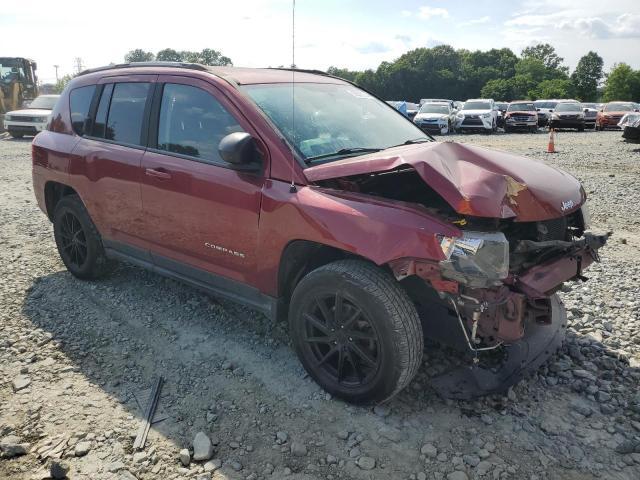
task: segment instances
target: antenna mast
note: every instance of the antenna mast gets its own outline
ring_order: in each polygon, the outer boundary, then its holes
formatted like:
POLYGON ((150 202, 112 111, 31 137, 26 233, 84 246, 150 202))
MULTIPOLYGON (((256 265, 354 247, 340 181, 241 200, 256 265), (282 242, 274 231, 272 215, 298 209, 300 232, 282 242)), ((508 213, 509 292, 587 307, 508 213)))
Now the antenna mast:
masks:
POLYGON ((291 67, 292 77, 292 129, 291 162, 291 176, 290 193, 296 193, 297 191, 294 180, 295 150, 295 73, 295 67, 296 69, 295 60, 295 0, 292 0, 292 63, 291 67))

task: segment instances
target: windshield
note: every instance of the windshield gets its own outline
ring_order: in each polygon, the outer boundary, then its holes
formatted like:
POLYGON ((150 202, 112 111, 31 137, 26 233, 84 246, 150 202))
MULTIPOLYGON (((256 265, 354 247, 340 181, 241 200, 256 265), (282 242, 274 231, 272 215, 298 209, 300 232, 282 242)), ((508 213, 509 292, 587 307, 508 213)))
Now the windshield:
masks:
POLYGON ((508 110, 509 111, 535 111, 535 107, 533 103, 514 103, 509 105, 508 110))
POLYGON ((548 101, 537 101, 533 103, 536 107, 537 108, 541 108, 550 109, 555 108, 558 102, 548 101))
POLYGON ((430 104, 425 104, 420 108, 420 113, 428 113, 447 114, 449 113, 449 109, 448 105, 430 104))
POLYGON ((610 103, 605 106, 604 111, 632 111, 633 109, 633 105, 629 103, 610 103))
POLYGON ((489 102, 479 102, 469 101, 464 104, 463 109, 464 110, 490 110, 491 106, 489 102))
POLYGON ((0 81, 6 83, 10 82, 14 80, 21 80, 25 79, 25 74, 22 62, 18 59, 4 58, 0 58, 0 81))
POLYGON ((580 104, 576 103, 558 103, 556 107, 556 111, 567 112, 573 112, 582 111, 582 108, 580 104))
POLYGON ((583 106, 586 108, 593 109, 597 109, 597 104, 593 103, 583 103, 583 106))
POLYGON ((58 99, 58 96, 39 96, 31 102, 28 108, 31 109, 38 109, 53 110, 54 107, 58 99))
POLYGON ((336 155, 332 160, 347 156, 349 149, 362 149, 379 150, 413 141, 429 141, 428 137, 410 121, 399 114, 387 105, 364 91, 350 85, 333 84, 295 83, 295 109, 292 109, 292 83, 287 84, 260 84, 243 86, 243 89, 270 119, 289 142, 305 160, 311 160, 315 157, 336 155), (295 121, 295 134, 292 126, 292 117, 295 121))

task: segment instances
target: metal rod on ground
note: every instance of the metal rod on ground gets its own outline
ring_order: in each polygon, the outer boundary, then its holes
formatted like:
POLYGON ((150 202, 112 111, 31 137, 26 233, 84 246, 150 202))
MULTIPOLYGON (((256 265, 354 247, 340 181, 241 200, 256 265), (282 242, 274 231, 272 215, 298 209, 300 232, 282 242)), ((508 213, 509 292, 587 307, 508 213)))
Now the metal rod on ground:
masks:
POLYGON ((159 401, 160 393, 163 381, 163 379, 160 375, 151 391, 145 412, 143 422, 140 426, 135 440, 133 446, 133 450, 142 450, 146 442, 147 435, 148 435, 152 420, 159 401))

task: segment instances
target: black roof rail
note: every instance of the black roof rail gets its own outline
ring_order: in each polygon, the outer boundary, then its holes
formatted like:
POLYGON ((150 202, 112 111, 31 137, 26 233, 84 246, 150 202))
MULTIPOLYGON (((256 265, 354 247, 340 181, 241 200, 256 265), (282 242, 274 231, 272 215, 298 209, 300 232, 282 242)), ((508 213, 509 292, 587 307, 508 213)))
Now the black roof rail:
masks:
POLYGON ((140 67, 163 67, 182 68, 202 71, 206 71, 208 70, 207 66, 196 63, 181 62, 161 61, 153 61, 149 62, 134 62, 111 65, 89 69, 82 71, 77 75, 80 76, 91 73, 114 69, 122 69, 140 67))
POLYGON ((278 70, 297 72, 321 75, 336 78, 341 78, 330 74, 324 71, 315 69, 301 69, 297 68, 277 67, 269 67, 269 69, 278 70))

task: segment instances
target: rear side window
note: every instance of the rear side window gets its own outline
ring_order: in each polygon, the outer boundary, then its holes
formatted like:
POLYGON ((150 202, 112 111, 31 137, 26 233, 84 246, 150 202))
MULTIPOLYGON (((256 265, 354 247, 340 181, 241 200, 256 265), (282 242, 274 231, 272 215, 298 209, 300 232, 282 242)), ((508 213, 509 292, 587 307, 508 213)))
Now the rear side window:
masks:
POLYGON ((218 147, 222 138, 231 133, 244 131, 232 115, 209 93, 196 87, 178 84, 165 84, 163 92, 158 129, 158 149, 199 158, 205 160, 217 162, 222 162, 218 152, 218 147))
POLYGON ((79 135, 84 135, 85 123, 88 117, 92 99, 93 98, 96 86, 93 85, 73 89, 70 93, 70 105, 72 128, 79 135))
POLYGON ((150 83, 118 83, 114 86, 108 113, 105 138, 121 143, 137 145, 141 145, 141 135, 146 103, 150 88, 150 83))
POLYGON ((97 110, 92 132, 92 136, 100 138, 113 138, 112 131, 106 136, 106 127, 110 101, 113 90, 113 84, 107 84, 103 88, 97 110))

